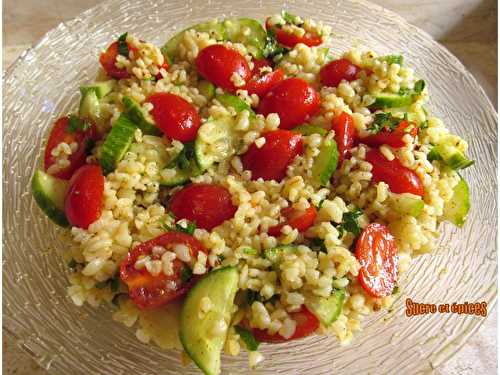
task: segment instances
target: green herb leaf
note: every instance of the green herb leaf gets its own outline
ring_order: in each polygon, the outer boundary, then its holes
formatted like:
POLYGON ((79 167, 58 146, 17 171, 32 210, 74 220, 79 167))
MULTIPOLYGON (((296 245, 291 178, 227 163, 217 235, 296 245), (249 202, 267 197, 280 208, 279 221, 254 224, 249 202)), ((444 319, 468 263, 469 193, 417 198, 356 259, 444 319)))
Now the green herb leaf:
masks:
POLYGON ((398 294, 400 291, 400 289, 398 285, 395 285, 392 292, 392 295, 398 294))
POLYGON ((182 150, 169 167, 173 168, 177 167, 182 170, 190 169, 191 163, 194 159, 195 155, 194 146, 194 142, 189 142, 184 144, 184 146, 182 150))
POLYGON ((250 289, 247 289, 246 292, 245 299, 248 305, 249 306, 250 306, 256 301, 261 301, 261 298, 259 292, 254 291, 250 289))
POLYGON ((277 42, 274 31, 268 29, 267 35, 266 44, 263 50, 264 57, 270 59, 274 59, 275 57, 279 60, 290 50, 282 46, 277 42))
POLYGON ((68 263, 67 265, 68 267, 73 269, 77 267, 78 264, 75 259, 71 259, 68 263))
POLYGON ((378 133, 383 130, 388 130, 393 131, 399 125, 402 120, 401 118, 395 117, 389 112, 382 112, 377 114, 376 112, 374 120, 368 128, 371 132, 378 133))
POLYGON ((360 235, 361 231, 361 227, 359 225, 357 220, 363 213, 362 209, 356 208, 351 211, 344 213, 342 219, 342 223, 336 227, 339 232, 339 236, 342 237, 344 233, 344 231, 353 233, 356 237, 360 235))
POLYGON ((118 53, 123 56, 127 58, 129 58, 129 50, 128 45, 126 41, 127 35, 129 33, 123 33, 118 39, 118 53))
POLYGON ((317 207, 317 210, 320 210, 321 209, 323 204, 325 200, 326 199, 322 199, 319 203, 317 207))
POLYGON ((386 61, 388 65, 397 64, 401 66, 403 65, 403 56, 399 54, 391 54, 393 55, 388 55, 382 56, 378 59, 381 61, 386 61))
POLYGON ((250 331, 246 329, 239 326, 234 326, 234 328, 236 332, 240 337, 245 344, 246 347, 248 351, 256 351, 258 348, 260 343, 253 335, 250 331))
POLYGON ((426 121, 421 122, 419 126, 419 128, 423 130, 423 129, 427 129, 429 126, 428 120, 424 120, 426 121))
POLYGON ((427 158, 429 162, 431 162, 435 160, 441 160, 441 157, 438 151, 437 152, 437 147, 434 146, 427 155, 427 158))
POLYGON ((77 131, 85 132, 89 129, 91 125, 87 122, 74 115, 70 115, 69 118, 69 124, 66 130, 69 133, 73 133, 77 131))
POLYGON ((190 268, 186 266, 184 266, 181 271, 181 275, 180 275, 182 282, 187 282, 191 279, 192 275, 192 272, 190 268))
POLYGON ((120 277, 121 276, 117 275, 112 279, 111 278, 110 284, 111 288, 111 292, 115 293, 116 292, 119 290, 120 282, 120 277))
POLYGON ((97 283, 96 282, 95 287, 98 289, 103 289, 108 285, 108 281, 102 281, 97 283))
POLYGON ((417 94, 419 94, 424 90, 425 86, 426 85, 424 80, 418 80, 414 85, 414 92, 417 94))
POLYGON ((183 232, 188 234, 193 235, 196 228, 197 227, 195 222, 192 222, 188 221, 188 223, 186 227, 181 226, 180 224, 176 223, 176 231, 183 232))
POLYGON ((310 240, 311 246, 312 246, 314 250, 318 249, 318 251, 326 253, 327 251, 326 247, 324 243, 324 240, 319 238, 313 238, 310 240))

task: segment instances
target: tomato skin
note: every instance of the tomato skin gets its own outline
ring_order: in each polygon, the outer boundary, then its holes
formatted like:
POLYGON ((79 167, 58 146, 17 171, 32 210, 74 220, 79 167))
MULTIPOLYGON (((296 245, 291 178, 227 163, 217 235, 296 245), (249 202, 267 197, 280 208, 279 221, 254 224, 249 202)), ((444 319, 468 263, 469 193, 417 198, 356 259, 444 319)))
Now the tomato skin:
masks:
MULTIPOLYGON (((115 65, 118 54, 118 47, 119 41, 114 41, 116 42, 111 43, 105 52, 101 53, 99 60, 101 65, 106 72, 108 76, 118 79, 123 79, 130 78, 130 75, 126 68, 117 68, 115 65)), ((132 46, 128 43, 129 50, 136 48, 131 48, 132 46)))
POLYGON ((319 110, 320 104, 320 96, 307 82, 299 78, 288 78, 278 83, 264 96, 259 105, 258 112, 266 116, 270 113, 277 113, 280 118, 280 129, 290 129, 305 122, 308 117, 315 114, 319 110))
MULTIPOLYGON (((164 64, 158 67, 160 69, 162 68, 168 71, 169 65, 165 58, 164 64)), ((157 81, 162 79, 163 77, 161 73, 159 71, 155 77, 157 81)))
POLYGON ((78 144, 77 150, 69 156, 70 165, 63 169, 53 175, 58 178, 67 180, 71 178, 75 170, 85 164, 86 154, 86 149, 89 141, 97 139, 95 124, 90 124, 90 128, 85 131, 77 130, 73 132, 68 131, 69 121, 69 117, 62 117, 55 122, 48 138, 44 155, 44 169, 47 170, 51 165, 55 163, 54 157, 51 154, 52 150, 59 144, 63 142, 70 144, 74 142, 78 144))
POLYGON ((271 26, 269 22, 270 18, 266 19, 266 30, 271 30, 275 33, 276 39, 279 43, 289 48, 292 48, 296 45, 300 43, 304 44, 310 47, 317 46, 321 44, 322 40, 321 36, 315 34, 300 36, 294 35, 296 34, 291 34, 279 28, 271 26))
POLYGON ((188 142, 195 139, 200 123, 200 118, 195 107, 183 98, 177 95, 164 92, 152 94, 146 101, 154 105, 151 113, 157 125, 169 138, 178 140, 182 142, 188 142))
POLYGON ((135 263, 141 255, 146 256, 152 254, 153 247, 160 246, 167 248, 176 244, 185 244, 190 250, 191 258, 196 259, 199 251, 208 253, 201 243, 193 237, 185 233, 177 232, 168 232, 153 239, 138 245, 130 252, 120 266, 120 276, 123 282, 126 283, 129 289, 129 298, 141 309, 154 309, 163 306, 184 296, 197 280, 194 276, 188 282, 182 281, 181 275, 184 266, 186 267, 185 263, 178 259, 173 260, 173 275, 168 276, 162 273, 156 276, 151 275, 145 268, 139 270, 135 268, 135 263))
POLYGON ((372 164, 372 181, 376 183, 377 182, 382 181, 388 184, 391 191, 398 194, 405 193, 409 193, 420 196, 424 196, 424 187, 418 175, 413 171, 405 167, 396 159, 389 161, 376 149, 371 149, 366 154, 365 160, 372 164))
POLYGON ((377 223, 371 223, 362 232, 356 243, 355 255, 361 265, 358 276, 359 281, 366 292, 372 296, 378 298, 387 296, 391 294, 397 279, 398 261, 398 252, 395 240, 385 225, 377 223))
POLYGON ((360 142, 365 144, 369 146, 375 147, 380 146, 384 144, 388 145, 394 148, 400 148, 406 145, 402 138, 407 134, 410 134, 414 138, 418 132, 418 128, 412 124, 404 120, 400 122, 397 128, 392 131, 385 129, 376 134, 373 134, 366 137, 360 138, 360 142), (409 132, 405 130, 412 125, 412 127, 409 132))
POLYGON ((284 79, 284 75, 283 70, 279 68, 262 76, 258 73, 251 78, 247 83, 245 87, 249 95, 255 94, 261 97, 265 96, 271 89, 284 79))
POLYGON ((320 75, 321 83, 326 86, 337 87, 342 80, 351 81, 355 80, 360 70, 358 66, 350 62, 348 59, 343 58, 341 59, 332 61, 326 65, 322 67, 320 71, 320 75))
POLYGON ((285 177, 287 168, 296 156, 302 153, 303 149, 302 135, 291 131, 278 129, 264 134, 263 136, 267 142, 259 149, 254 142, 242 157, 242 161, 244 168, 251 171, 253 180, 260 178, 267 180, 273 180, 280 181, 285 177))
POLYGON ((199 74, 209 81, 222 88, 233 93, 240 87, 236 87, 231 78, 235 72, 246 82, 251 78, 251 72, 248 64, 245 58, 237 51, 220 44, 214 44, 203 49, 199 53, 195 61, 199 74))
POLYGON ((65 214, 70 224, 81 228, 86 229, 101 216, 104 192, 104 178, 100 166, 96 165, 84 165, 77 170, 70 180, 69 187, 65 200, 65 214))
POLYGON ((296 329, 294 333, 291 337, 287 339, 282 336, 278 333, 271 335, 265 330, 254 328, 252 328, 252 332, 254 336, 257 340, 261 342, 276 343, 288 341, 305 337, 310 335, 314 333, 319 327, 319 321, 314 314, 313 314, 304 306, 302 306, 300 311, 296 312, 289 313, 290 318, 297 322, 296 329))
POLYGON ((332 128, 335 132, 335 140, 337 144, 339 155, 338 165, 341 166, 343 161, 346 157, 349 151, 353 146, 356 135, 356 131, 352 117, 352 116, 345 112, 343 112, 338 116, 334 117, 332 121, 332 128))
POLYGON ((281 229, 286 225, 288 225, 294 229, 296 229, 300 232, 306 231, 309 227, 313 225, 317 215, 317 209, 312 205, 305 210, 301 210, 290 207, 284 208, 280 213, 286 218, 285 222, 269 228, 268 234, 275 237, 281 235, 281 229))
POLYGON ((190 184, 179 191, 173 196, 170 202, 170 208, 177 219, 187 219, 196 223, 197 226, 204 229, 210 230, 233 217, 238 207, 233 206, 231 195, 227 189, 221 186, 213 184, 190 184))

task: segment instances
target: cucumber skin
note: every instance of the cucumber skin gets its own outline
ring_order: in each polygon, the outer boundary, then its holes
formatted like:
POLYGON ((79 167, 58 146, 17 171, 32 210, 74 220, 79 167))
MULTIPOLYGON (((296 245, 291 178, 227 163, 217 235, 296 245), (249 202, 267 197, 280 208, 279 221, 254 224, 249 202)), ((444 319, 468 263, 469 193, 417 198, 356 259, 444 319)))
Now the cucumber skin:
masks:
MULTIPOLYGON (((233 281, 235 286, 229 292, 232 296, 231 305, 233 304, 235 295, 237 291, 239 278, 237 268, 228 266, 230 267, 224 267, 210 272, 197 282, 193 288, 188 293, 183 304, 180 316, 180 323, 179 338, 185 351, 197 366, 207 375, 220 375, 220 356, 218 361, 216 361, 216 369, 209 369, 200 359, 196 357, 193 350, 191 350, 193 343, 189 342, 190 338, 186 336, 186 333, 184 327, 192 326, 196 323, 196 319, 198 316, 198 312, 191 314, 187 311, 191 296, 193 296, 204 284, 204 280, 212 279, 222 273, 232 273, 228 275, 230 280, 225 280, 225 285, 233 281)), ((198 309, 199 302, 196 306, 196 309, 198 309)), ((201 344, 201 342, 198 342, 194 345, 201 344)), ((222 343, 223 346, 225 339, 222 343)), ((214 290, 220 290, 218 288, 214 290)))
POLYGON ((387 93, 382 93, 375 96, 375 102, 368 107, 371 109, 384 109, 398 107, 403 107, 410 106, 413 101, 413 96, 410 94, 403 95, 387 93))
POLYGON ((125 107, 125 112, 129 119, 136 124, 139 129, 144 133, 142 134, 158 136, 161 135, 160 129, 153 124, 147 121, 142 113, 138 103, 137 103, 132 99, 124 95, 122 101, 125 107))
POLYGON ((318 308, 312 303, 306 303, 306 305, 311 312, 320 320, 323 325, 327 327, 337 320, 341 313, 345 298, 345 292, 342 288, 342 290, 335 290, 328 298, 320 297, 316 299, 317 303, 324 304, 318 308), (325 305, 329 305, 326 311, 324 309, 325 305), (335 311, 331 311, 333 306, 335 311), (329 312, 329 317, 325 314, 329 312))
POLYGON ((392 200, 394 203, 393 209, 399 213, 405 215, 409 215, 415 217, 419 216, 423 209, 425 205, 424 201, 420 198, 416 197, 415 198, 401 194, 393 194, 392 200))
POLYGON ((313 163, 312 172, 312 177, 322 186, 327 186, 329 182, 332 175, 337 167, 339 155, 337 145, 334 140, 325 140, 321 146, 320 151, 313 163))
POLYGON ((86 95, 86 93, 90 91, 94 91, 98 99, 100 99, 108 94, 113 90, 116 83, 116 81, 114 80, 107 80, 109 81, 96 82, 90 85, 80 86, 80 90, 82 97, 86 95))
POLYGON ((319 134, 320 136, 324 136, 327 134, 327 130, 318 126, 304 124, 296 127, 292 129, 292 131, 297 132, 305 136, 309 136, 313 134, 319 134))
POLYGON ((248 104, 238 97, 234 95, 227 94, 223 94, 221 95, 216 95, 215 99, 219 101, 222 105, 226 107, 230 107, 234 108, 235 111, 239 113, 245 110, 249 111, 250 115, 250 117, 255 117, 255 114, 251 107, 248 104))
POLYGON ((79 116, 83 118, 89 119, 94 121, 99 118, 100 114, 100 105, 98 97, 95 90, 87 90, 84 95, 82 91, 82 96, 80 101, 79 112, 79 116))
MULTIPOLYGON (((51 200, 51 198, 44 193, 45 189, 43 185, 43 180, 47 176, 51 178, 55 178, 41 171, 37 170, 33 176, 31 186, 32 194, 34 198, 41 210, 45 213, 48 218, 56 224, 62 227, 69 227, 70 225, 65 215, 64 211, 64 207, 58 207, 58 205, 51 200)), ((69 183, 64 180, 58 180, 57 180, 65 183, 68 187, 69 183)))
POLYGON ((101 147, 101 154, 100 163, 105 174, 112 172, 115 168, 117 163, 121 160, 132 143, 137 126, 126 117, 123 113, 118 119, 107 136, 105 141, 101 147), (122 150, 117 150, 119 148, 122 150))
POLYGON ((457 227, 462 228, 466 220, 468 213, 470 209, 470 193, 469 188, 465 180, 462 177, 459 182, 455 187, 453 196, 451 200, 445 204, 443 216, 444 219, 451 222, 457 227))

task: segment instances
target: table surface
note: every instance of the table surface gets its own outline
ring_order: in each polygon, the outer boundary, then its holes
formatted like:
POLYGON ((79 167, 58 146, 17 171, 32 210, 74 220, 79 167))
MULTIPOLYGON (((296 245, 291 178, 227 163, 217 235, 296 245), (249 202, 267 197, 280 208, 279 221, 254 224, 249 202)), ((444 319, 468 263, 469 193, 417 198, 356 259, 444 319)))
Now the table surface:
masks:
MULTIPOLYGON (((497 109, 497 20, 498 6, 496 0, 375 0, 374 2, 398 13, 411 23, 426 31, 459 58, 482 86, 493 104, 497 109)), ((3 0, 3 64, 4 70, 24 51, 51 29, 61 22, 73 18, 83 11, 97 4, 100 0, 55 0, 47 1, 25 0, 3 0)), ((434 371, 434 375, 471 375, 480 374, 485 375, 496 374, 497 356, 497 309, 493 308, 482 326, 452 359, 434 371)), ((3 335, 3 373, 9 375, 42 375, 47 373, 3 335)))

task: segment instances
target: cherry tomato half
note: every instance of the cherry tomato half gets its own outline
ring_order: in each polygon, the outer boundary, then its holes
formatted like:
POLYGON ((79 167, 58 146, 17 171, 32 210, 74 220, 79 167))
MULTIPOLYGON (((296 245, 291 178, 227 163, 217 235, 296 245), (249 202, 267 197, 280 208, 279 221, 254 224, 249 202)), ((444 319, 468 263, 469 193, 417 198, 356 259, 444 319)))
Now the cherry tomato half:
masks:
POLYGON ((280 118, 280 129, 290 129, 305 122, 308 117, 315 114, 319 110, 320 104, 320 96, 305 80, 298 78, 288 78, 278 83, 264 96, 259 105, 258 112, 266 116, 270 113, 277 113, 280 118))
POLYGON ((259 148, 254 142, 242 157, 242 161, 244 168, 251 171, 253 180, 260 178, 267 180, 273 180, 280 181, 285 177, 287 168, 296 156, 302 153, 303 147, 302 135, 291 131, 278 129, 264 134, 263 136, 266 141, 264 145, 259 148))
MULTIPOLYGON (((111 43, 105 52, 101 53, 99 60, 101 65, 109 77, 118 79, 122 79, 129 78, 130 74, 126 68, 119 68, 115 65, 117 57, 119 53, 118 48, 120 42, 116 41, 111 43)), ((137 49, 128 43, 127 42, 129 50, 135 50, 137 49)))
POLYGON ((179 191, 173 196, 170 202, 170 208, 177 219, 187 219, 196 223, 198 227, 210 230, 233 217, 237 209, 232 202, 231 195, 227 189, 221 186, 212 184, 190 184, 179 191))
POLYGON ((104 178, 100 166, 96 165, 84 165, 77 170, 70 180, 69 187, 65 200, 65 214, 69 222, 72 226, 76 226, 85 229, 101 216, 104 192, 104 178))
POLYGON ((301 36, 289 33, 282 29, 275 26, 270 26, 270 17, 266 21, 266 28, 268 31, 271 30, 274 32, 277 42, 289 48, 292 48, 296 45, 300 43, 304 44, 310 47, 321 45, 322 39, 320 35, 307 33, 305 35, 301 36))
POLYGON ((120 276, 123 282, 127 284, 130 299, 141 309, 154 309, 165 305, 184 296, 197 280, 196 276, 188 280, 183 280, 182 275, 184 268, 189 266, 177 258, 173 260, 173 275, 166 276, 163 272, 156 276, 151 275, 145 268, 141 269, 136 269, 135 264, 140 256, 152 256, 152 249, 156 246, 161 246, 171 251, 175 245, 182 244, 189 248, 191 257, 193 260, 197 258, 199 251, 207 252, 201 243, 193 237, 185 233, 177 232, 168 232, 153 239, 138 245, 130 252, 120 266, 120 276))
POLYGON ((199 53, 195 61, 196 66, 200 75, 216 85, 226 90, 234 93, 237 89, 242 87, 237 87, 233 81, 236 73, 245 83, 251 78, 251 72, 248 64, 245 58, 238 52, 221 44, 214 44, 203 49, 199 53))
MULTIPOLYGON (((55 173, 52 173, 55 177, 63 179, 70 179, 76 169, 82 166, 85 162, 88 144, 97 138, 95 125, 81 122, 79 123, 89 127, 85 130, 81 129, 71 129, 69 117, 62 117, 56 121, 49 135, 46 146, 44 156, 44 169, 46 170, 57 161, 56 159, 52 154, 53 149, 63 142, 69 145, 73 143, 73 142, 77 144, 77 149, 68 158, 70 164, 66 168, 62 169, 55 173)), ((75 120, 79 121, 76 117, 75 120)))
POLYGON ((151 113, 157 125, 169 138, 178 140, 182 142, 188 142, 195 139, 200 123, 200 119, 197 111, 195 107, 180 96, 169 93, 163 92, 153 94, 146 100, 153 105, 151 113))
POLYGON ((346 157, 350 149, 352 148, 356 134, 356 130, 353 121, 352 117, 346 112, 342 112, 339 116, 334 117, 332 121, 332 128, 335 132, 335 140, 337 144, 339 155, 338 165, 341 166, 342 162, 346 157))
MULTIPOLYGON (((164 63, 160 66, 157 68, 162 69, 162 68, 165 69, 167 71, 169 67, 169 65, 165 58, 165 60, 164 63)), ((163 77, 161 73, 159 72, 158 72, 155 77, 155 78, 157 81, 162 79, 163 77)))
POLYGON ((403 141, 403 137, 407 134, 410 134, 414 138, 418 132, 418 128, 412 124, 408 122, 403 120, 399 124, 397 128, 392 131, 385 129, 376 134, 370 135, 359 140, 360 142, 370 146, 376 147, 385 144, 395 148, 400 148, 405 146, 407 144, 403 141))
POLYGON ((283 71, 279 68, 271 72, 266 73, 262 75, 261 74, 255 75, 248 81, 245 87, 249 94, 255 94, 262 98, 264 96, 277 84, 284 79, 284 75, 283 71))
POLYGON ((263 342, 275 343, 293 340, 302 338, 310 335, 318 329, 319 325, 319 321, 314 314, 313 314, 304 306, 302 306, 301 310, 297 312, 288 313, 291 319, 295 320, 296 324, 296 328, 294 333, 291 337, 287 339, 282 336, 278 333, 270 334, 265 330, 253 328, 252 332, 254 336, 258 341, 263 342))
POLYGON ((411 193, 420 196, 424 196, 424 187, 418 175, 413 171, 405 167, 396 159, 389 161, 377 149, 371 149, 366 154, 365 160, 372 164, 372 181, 376 183, 377 182, 382 181, 388 184, 391 191, 398 194, 405 193, 411 193))
POLYGON ((385 225, 377 223, 371 223, 362 232, 356 243, 355 255, 360 263, 361 267, 359 271, 358 278, 362 286, 368 294, 374 297, 383 297, 391 294, 397 279, 398 259, 396 241, 385 225))
POLYGON ((332 61, 321 68, 320 73, 320 77, 322 85, 328 86, 337 87, 342 80, 351 81, 355 80, 360 70, 358 66, 350 62, 348 59, 343 58, 341 59, 332 61))
POLYGON ((268 234, 272 236, 277 236, 281 235, 281 229, 286 225, 288 225, 294 229, 296 229, 300 232, 307 230, 314 223, 317 213, 316 208, 312 205, 305 210, 302 210, 291 207, 284 208, 281 213, 285 218, 285 222, 269 228, 268 234))

